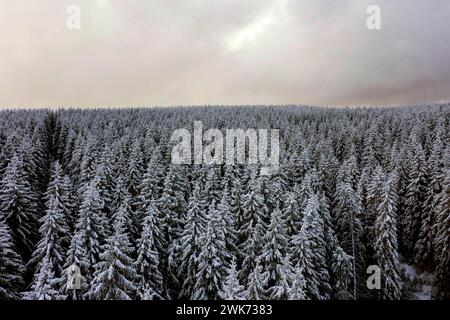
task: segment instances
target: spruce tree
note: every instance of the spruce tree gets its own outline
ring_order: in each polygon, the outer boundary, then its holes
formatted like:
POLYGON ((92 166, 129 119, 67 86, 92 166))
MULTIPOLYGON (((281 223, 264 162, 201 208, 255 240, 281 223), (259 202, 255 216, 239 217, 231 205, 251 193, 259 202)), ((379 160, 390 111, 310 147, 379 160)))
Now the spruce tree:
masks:
POLYGON ((381 298, 386 299, 392 299, 397 300, 401 298, 402 290, 401 284, 400 265, 398 252, 397 233, 397 205, 396 174, 392 173, 388 175, 384 185, 382 200, 378 208, 378 214, 375 226, 375 244, 377 260, 377 264, 381 268, 383 276, 382 279, 381 298))
POLYGON ((104 229, 106 225, 102 210, 104 205, 99 193, 98 187, 98 182, 95 178, 87 187, 83 193, 82 200, 79 210, 79 216, 75 228, 83 247, 86 249, 86 255, 88 263, 89 263, 88 274, 92 274, 93 266, 99 261, 100 247, 105 239, 106 235, 110 232, 104 229))
POLYGON ((184 280, 182 285, 182 289, 180 293, 180 297, 191 298, 196 280, 196 275, 198 267, 198 261, 202 246, 201 238, 205 233, 207 224, 206 219, 206 214, 202 209, 200 202, 201 195, 200 186, 197 185, 189 201, 186 222, 181 237, 181 247, 179 260, 181 260, 179 277, 184 280))
POLYGON ((199 255, 198 268, 193 293, 193 299, 201 300, 208 299, 206 300, 217 299, 219 293, 222 288, 223 282, 225 279, 228 263, 230 257, 226 247, 226 225, 221 213, 217 210, 215 200, 213 200, 210 206, 207 218, 208 222, 205 234, 201 238, 202 247, 199 255))
POLYGON ((157 250, 157 242, 161 237, 160 231, 158 227, 158 212, 156 207, 154 204, 150 204, 147 208, 147 212, 143 222, 143 227, 140 239, 138 240, 137 253, 138 256, 135 265, 138 277, 138 293, 142 300, 146 295, 147 297, 151 291, 153 298, 161 299, 164 295, 163 288, 163 281, 161 273, 159 270, 159 254, 157 250))
MULTIPOLYGON (((447 166, 445 173, 445 177, 443 177, 443 186, 442 190, 438 196, 438 203, 436 207, 436 222, 434 227, 435 231, 435 238, 433 242, 435 252, 434 259, 436 264, 435 275, 435 285, 438 289, 438 297, 445 299, 450 298, 450 282, 449 278, 450 270, 450 239, 449 235, 450 223, 450 170, 447 166)), ((447 152, 447 156, 450 155, 450 152, 447 152)))
POLYGON ((8 226, 4 222, 0 220, 0 300, 15 300, 20 298, 20 292, 24 285, 24 281, 23 277, 25 269, 22 259, 18 253, 17 253, 13 243, 11 234, 8 226))
MULTIPOLYGON (((40 290, 43 290, 43 283, 51 284, 56 283, 58 278, 61 277, 65 258, 65 253, 69 239, 69 229, 65 217, 65 212, 66 208, 62 202, 61 193, 63 183, 61 169, 58 163, 55 162, 51 180, 45 196, 46 201, 45 206, 46 207, 45 214, 39 221, 41 225, 39 229, 40 239, 32 256, 27 265, 35 268, 35 275, 32 286, 36 299, 41 296, 40 290), (41 270, 44 268, 48 268, 48 270, 41 270)), ((56 291, 56 286, 51 289, 56 291)))
POLYGON ((95 266, 95 270, 94 277, 91 284, 91 288, 88 294, 91 299, 98 300, 132 300, 136 294, 135 282, 137 277, 135 266, 131 258, 132 248, 126 228, 127 218, 119 211, 114 220, 113 233, 107 238, 106 242, 102 247, 102 252, 100 255, 100 260, 95 266))
POLYGON ((414 247, 417 241, 420 241, 419 237, 420 229, 420 220, 427 214, 424 210, 425 206, 427 178, 425 156, 423 149, 417 138, 413 138, 409 162, 408 183, 405 198, 405 211, 402 223, 403 244, 405 249, 405 254, 409 259, 414 259, 414 247))
POLYGON ((270 296, 274 298, 283 298, 282 294, 279 293, 284 289, 284 294, 287 294, 287 288, 280 288, 287 284, 287 280, 291 272, 287 257, 286 259, 287 254, 286 250, 288 243, 283 226, 283 222, 281 220, 281 214, 278 207, 273 211, 272 211, 270 224, 268 228, 268 232, 263 239, 264 246, 261 254, 258 259, 263 267, 263 272, 267 272, 268 285, 268 290, 271 291, 270 296))
POLYGON ((306 290, 306 286, 307 284, 303 274, 303 270, 299 267, 295 268, 294 267, 292 278, 292 284, 289 290, 288 295, 288 299, 291 300, 307 300, 306 290))
POLYGON ((87 292, 90 280, 88 272, 90 265, 87 258, 86 249, 84 248, 80 233, 75 233, 72 238, 66 256, 66 262, 65 262, 61 278, 59 280, 59 292, 60 296, 67 300, 84 300, 87 292), (73 265, 74 266, 78 267, 80 271, 80 288, 71 288, 68 286, 69 276, 69 272, 72 272, 73 265))
POLYGON ((265 289, 267 284, 267 280, 266 275, 262 272, 262 268, 257 261, 254 270, 250 274, 248 282, 247 288, 244 292, 245 298, 247 300, 263 300, 267 299, 267 293, 265 289))
POLYGON ((244 300, 245 298, 244 292, 246 288, 240 284, 238 277, 237 268, 235 259, 233 259, 229 268, 228 269, 227 276, 219 293, 219 298, 225 300, 244 300))
POLYGON ((38 224, 37 219, 37 210, 35 194, 24 171, 22 156, 14 154, 5 171, 0 188, 0 220, 4 221, 10 229, 13 242, 23 259, 28 259, 34 247, 34 242, 37 237, 36 229, 38 224))

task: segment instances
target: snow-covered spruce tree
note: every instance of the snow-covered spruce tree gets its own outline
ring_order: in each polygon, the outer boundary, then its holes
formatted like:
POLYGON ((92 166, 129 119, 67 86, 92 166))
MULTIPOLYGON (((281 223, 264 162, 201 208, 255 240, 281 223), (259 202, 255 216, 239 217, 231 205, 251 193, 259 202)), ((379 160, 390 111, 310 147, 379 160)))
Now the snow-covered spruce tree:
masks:
POLYGON ((90 279, 87 277, 88 275, 87 269, 88 271, 90 265, 87 259, 86 251, 84 247, 80 237, 81 233, 75 233, 72 237, 69 249, 66 255, 66 259, 63 270, 62 275, 59 280, 59 294, 62 299, 69 300, 84 300, 87 292, 90 279), (73 265, 76 265, 80 270, 80 288, 74 288, 72 289, 68 287, 69 273, 73 265))
MULTIPOLYGON (((258 225, 254 227, 253 224, 249 224, 250 234, 246 240, 241 246, 238 252, 240 253, 242 260, 241 267, 239 271, 239 278, 243 284, 247 288, 250 275, 256 267, 258 261, 257 261, 262 249, 262 245, 263 237, 260 230, 263 230, 263 227, 258 225)), ((258 221, 257 224, 261 224, 258 221)))
POLYGON ((229 195, 228 187, 225 187, 222 193, 222 197, 220 201, 217 206, 217 210, 219 211, 225 223, 226 228, 225 229, 225 233, 226 245, 227 251, 233 255, 237 253, 237 249, 236 245, 237 239, 237 234, 235 224, 235 219, 231 211, 230 203, 231 201, 229 195))
POLYGON ((163 189, 164 180, 165 168, 163 164, 163 158, 159 147, 156 147, 152 154, 151 159, 144 174, 143 178, 139 186, 140 192, 136 201, 136 209, 138 210, 140 218, 144 217, 148 206, 155 200, 159 199, 162 193, 163 189))
POLYGON ((205 175, 204 186, 201 190, 201 194, 200 203, 202 210, 208 211, 210 206, 213 201, 217 204, 221 200, 220 185, 220 174, 216 166, 207 167, 205 166, 200 170, 204 170, 203 175, 205 175))
POLYGON ((17 253, 13 243, 9 228, 4 222, 0 220, 0 300, 20 299, 20 291, 23 289, 24 283, 23 277, 25 269, 22 259, 18 253, 17 253))
POLYGON ((125 187, 123 180, 119 177, 116 181, 116 187, 114 191, 115 199, 112 206, 112 220, 114 221, 118 213, 126 220, 125 226, 127 230, 128 234, 133 245, 135 244, 138 237, 139 222, 132 208, 132 199, 131 195, 125 187))
POLYGON ((5 171, 0 188, 0 219, 6 223, 10 230, 13 241, 18 253, 27 261, 33 249, 35 239, 37 238, 36 230, 37 224, 37 200, 23 169, 23 162, 20 155, 14 153, 5 171))
POLYGON ((360 219, 360 200, 356 191, 351 186, 349 183, 339 183, 338 181, 335 194, 335 202, 333 210, 333 218, 336 232, 339 242, 346 253, 352 257, 353 270, 352 289, 351 293, 354 299, 358 299, 359 293, 359 289, 360 277, 364 276, 365 269, 364 248, 361 242, 361 236, 363 229, 360 219))
POLYGON ((86 255, 89 266, 87 272, 88 277, 93 273, 93 267, 99 260, 100 247, 104 240, 108 232, 108 231, 104 229, 105 221, 102 210, 104 205, 104 203, 100 197, 99 191, 97 186, 98 182, 95 178, 86 188, 82 196, 82 201, 79 210, 79 216, 76 224, 75 231, 78 235, 83 247, 86 249, 86 255))
POLYGON ((84 145, 86 142, 85 138, 80 132, 75 139, 73 145, 67 152, 65 163, 65 169, 67 170, 70 177, 74 185, 74 190, 78 191, 80 182, 81 162, 83 155, 84 149, 84 145))
MULTIPOLYGON (((275 271, 277 275, 273 286, 268 287, 267 293, 270 300, 284 300, 289 299, 293 276, 293 270, 290 261, 289 255, 285 255, 281 263, 277 265, 275 271)), ((271 281, 268 278, 267 281, 271 281)))
POLYGON ((366 242, 366 247, 367 263, 372 264, 376 262, 375 249, 375 243, 369 239, 375 239, 375 222, 378 216, 379 211, 378 209, 381 203, 384 190, 385 178, 385 174, 383 168, 380 166, 378 166, 373 170, 370 182, 367 183, 367 187, 365 200, 366 204, 366 211, 363 217, 364 219, 364 235, 366 242))
POLYGON ((159 215, 157 207, 153 204, 148 204, 147 209, 146 216, 144 217, 142 230, 140 239, 138 240, 137 251, 138 256, 135 263, 138 279, 137 291, 141 299, 150 299, 150 293, 154 299, 162 299, 164 295, 163 288, 163 279, 160 271, 159 270, 159 254, 157 250, 157 242, 161 237, 157 219, 159 215))
POLYGON ((245 300, 263 300, 267 299, 267 293, 265 289, 267 283, 267 279, 266 274, 262 273, 262 268, 257 261, 256 266, 252 271, 249 276, 248 284, 244 292, 245 300))
MULTIPOLYGON (((436 207, 435 238, 433 243, 435 251, 434 257, 436 265, 435 273, 435 285, 438 289, 439 292, 438 297, 445 299, 450 298, 450 280, 448 275, 450 274, 450 239, 449 235, 450 223, 450 169, 447 167, 443 181, 443 186, 442 190, 438 196, 438 203, 436 207)), ((447 151, 447 155, 446 159, 449 159, 450 152, 447 151)))
POLYGON ((225 300, 243 300, 246 298, 244 293, 246 288, 240 284, 238 277, 236 262, 233 257, 231 264, 228 269, 227 276, 219 293, 219 298, 225 300))
POLYGON ((267 273, 267 289, 270 299, 287 299, 289 285, 289 281, 292 271, 289 262, 288 254, 286 250, 288 243, 281 219, 281 213, 278 207, 271 213, 271 220, 268 228, 268 232, 264 237, 263 241, 264 245, 262 252, 258 259, 263 268, 263 272, 267 273))
POLYGON ((422 268, 424 269, 431 270, 434 268, 433 257, 433 239, 436 237, 434 225, 436 220, 439 197, 445 177, 444 174, 445 167, 443 138, 445 139, 444 127, 441 124, 436 131, 430 156, 428 160, 428 168, 429 183, 426 190, 426 200, 420 221, 420 227, 418 239, 414 246, 415 258, 414 262, 422 268))
POLYGON ((267 221, 265 221, 268 225, 270 222, 270 214, 274 209, 275 211, 278 201, 279 203, 277 195, 278 193, 276 189, 278 186, 273 185, 271 179, 266 175, 260 175, 258 179, 259 193, 263 199, 264 203, 267 208, 267 213, 262 217, 267 221))
POLYGON ((57 286, 58 288, 58 279, 55 275, 53 268, 53 261, 51 261, 50 255, 46 255, 41 262, 37 270, 34 275, 31 290, 24 293, 23 298, 26 300, 56 300, 61 299, 58 293, 57 286))
POLYGON ((238 238, 241 270, 239 272, 239 276, 244 285, 247 285, 250 273, 253 271, 256 266, 256 258, 261 254, 264 243, 264 236, 267 231, 267 227, 264 218, 267 214, 268 210, 263 198, 260 193, 259 180, 256 179, 255 173, 253 173, 249 183, 251 185, 248 192, 242 197, 242 222, 238 231, 238 238))
POLYGON ((294 191, 289 191, 286 196, 284 202, 282 209, 282 215, 286 225, 286 233, 289 238, 298 233, 301 226, 302 216, 302 211, 299 204, 298 200, 299 196, 298 191, 298 185, 293 186, 294 191))
POLYGON ((66 221, 70 231, 72 232, 74 229, 76 221, 76 197, 73 191, 73 186, 69 176, 63 175, 61 187, 61 201, 64 206, 64 218, 66 221))
MULTIPOLYGON (((268 215, 269 211, 262 195, 261 194, 261 190, 260 181, 257 176, 256 168, 252 167, 247 189, 241 199, 242 203, 241 202, 242 216, 239 224, 238 237, 241 243, 245 242, 251 231, 250 225, 255 226, 260 222, 260 227, 266 228, 265 217, 268 215)), ((263 231, 261 235, 266 234, 263 231)), ((258 230, 262 231, 266 230, 258 230)))
POLYGON ((356 188, 357 183, 359 174, 360 174, 354 145, 352 145, 349 157, 344 160, 337 173, 336 180, 339 182, 351 184, 352 188, 356 188))
POLYGON ((181 292, 180 293, 180 297, 191 298, 196 280, 196 275, 198 267, 198 261, 202 245, 201 241, 200 241, 205 232, 207 224, 206 219, 206 214, 203 210, 199 200, 201 197, 200 185, 197 185, 189 201, 186 222, 181 237, 181 255, 179 258, 181 262, 179 275, 180 279, 184 279, 181 292))
POLYGON ((142 150, 141 145, 141 139, 134 139, 128 159, 128 165, 126 168, 126 184, 128 191, 132 197, 136 197, 139 193, 139 186, 141 182, 144 171, 144 167, 142 150))
POLYGON ((294 235, 291 239, 290 247, 292 251, 291 256, 293 266, 297 269, 301 270, 306 282, 305 292, 308 299, 325 299, 324 293, 320 291, 321 281, 323 273, 327 272, 325 265, 325 247, 321 240, 323 240, 323 228, 320 221, 318 197, 313 194, 310 198, 304 212, 304 216, 301 228, 298 234, 294 235))
POLYGON ((381 203, 378 208, 378 214, 375 226, 375 244, 377 263, 382 271, 382 278, 381 299, 392 299, 396 300, 401 298, 402 290, 397 238, 397 210, 396 205, 397 201, 396 178, 396 173, 390 173, 385 179, 381 203))
POLYGON ((242 187, 241 172, 240 167, 236 165, 232 166, 232 169, 229 169, 230 165, 225 165, 225 176, 229 171, 233 171, 233 180, 229 184, 229 188, 230 200, 229 204, 231 213, 234 218, 235 222, 235 229, 238 230, 239 228, 239 223, 241 219, 242 215, 241 203, 242 193, 242 187))
POLYGON ((130 300, 136 297, 136 288, 135 283, 137 276, 135 266, 131 258, 132 248, 127 231, 126 226, 127 220, 122 211, 118 211, 118 214, 115 216, 112 235, 107 238, 106 242, 102 247, 102 252, 100 255, 100 260, 95 266, 95 270, 94 277, 91 283, 88 295, 90 299, 99 300, 130 300))
POLYGON ((377 133, 378 129, 378 125, 375 123, 370 126, 367 134, 366 132, 365 138, 363 142, 363 150, 361 162, 362 166, 367 169, 370 174, 373 171, 379 163, 378 145, 379 145, 378 137, 377 133))
POLYGON ((58 135, 55 131, 57 124, 57 117, 55 112, 46 112, 44 118, 40 120, 36 127, 34 129, 32 141, 31 150, 23 150, 25 168, 27 167, 27 163, 32 162, 29 174, 32 175, 30 182, 33 186, 38 198, 38 206, 41 213, 43 209, 43 202, 41 197, 46 190, 50 177, 49 172, 51 160, 55 155, 56 140, 58 135), (32 159, 28 156, 32 155, 32 159))
POLYGON ((96 168, 98 160, 101 157, 98 156, 97 143, 94 136, 89 136, 86 141, 87 142, 83 145, 82 156, 81 161, 79 165, 80 167, 79 179, 77 180, 78 184, 76 187, 79 194, 83 194, 85 190, 90 183, 96 176, 96 168))
POLYGON ((303 274, 303 271, 299 265, 298 267, 297 267, 293 269, 292 280, 292 284, 288 292, 288 299, 291 300, 307 300, 306 289, 307 284, 303 274))
POLYGON ((56 285, 58 277, 61 277, 65 258, 65 253, 69 239, 69 228, 66 223, 65 214, 66 209, 62 201, 61 195, 63 180, 61 169, 57 161, 53 166, 52 177, 45 195, 46 202, 45 205, 45 215, 39 220, 40 226, 39 231, 40 235, 40 239, 27 266, 35 269, 35 273, 32 284, 32 289, 26 296, 31 299, 40 299, 41 296, 51 297, 51 293, 47 295, 41 291, 46 289, 41 286, 53 284, 52 290, 57 290, 56 285), (42 276, 47 277, 51 276, 55 278, 49 278, 43 281, 42 276), (41 270, 44 268, 48 268, 48 270, 41 270))
POLYGON ((187 175, 187 168, 182 165, 171 165, 165 180, 163 193, 157 204, 161 212, 162 220, 162 232, 165 237, 163 245, 162 266, 163 266, 161 271, 164 275, 165 286, 169 297, 177 297, 180 291, 181 281, 178 277, 179 264, 182 262, 177 259, 180 251, 180 238, 183 228, 183 224, 186 218, 187 197, 190 190, 190 187, 187 175))
POLYGON ((353 298, 352 292, 353 288, 352 280, 354 279, 353 274, 353 258, 349 255, 338 245, 336 245, 334 250, 332 258, 332 262, 331 271, 333 275, 333 298, 341 300, 348 300, 353 298))
POLYGON ((198 261, 198 268, 192 298, 198 300, 210 300, 217 299, 225 278, 230 256, 226 248, 226 224, 221 214, 216 207, 216 203, 214 199, 210 206, 207 218, 208 222, 205 234, 201 237, 200 241, 202 245, 198 261))
POLYGON ((336 236, 330 210, 330 203, 324 191, 319 197, 319 209, 322 219, 324 227, 324 238, 326 250, 326 259, 329 272, 328 278, 326 272, 321 283, 321 290, 329 293, 331 299, 339 298, 343 298, 343 296, 351 297, 348 289, 346 296, 342 283, 350 282, 353 279, 351 271, 350 273, 346 270, 347 265, 343 262, 348 258, 351 263, 352 259, 349 255, 345 256, 342 254, 343 250, 336 236))
POLYGON ((111 219, 112 215, 112 211, 115 209, 114 206, 116 196, 115 194, 116 182, 114 168, 111 158, 112 158, 111 150, 106 147, 99 162, 96 168, 96 176, 98 180, 98 188, 99 194, 101 198, 104 203, 103 210, 105 217, 111 219))
POLYGON ((426 197, 427 176, 426 169, 426 164, 424 151, 418 138, 413 135, 411 141, 411 145, 408 164, 408 182, 405 203, 405 212, 401 221, 402 227, 402 234, 404 253, 407 258, 414 259, 414 245, 419 241, 420 223, 424 216, 424 208, 426 197))

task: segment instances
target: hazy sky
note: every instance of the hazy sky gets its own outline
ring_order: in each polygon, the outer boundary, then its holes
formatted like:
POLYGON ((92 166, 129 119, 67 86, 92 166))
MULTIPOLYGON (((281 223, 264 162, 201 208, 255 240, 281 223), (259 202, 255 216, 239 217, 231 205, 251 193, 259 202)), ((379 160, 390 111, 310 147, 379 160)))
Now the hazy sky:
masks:
POLYGON ((303 104, 341 106, 346 105, 387 105, 418 104, 426 102, 450 101, 450 0, 442 0, 167 0, 0 0, 0 107, 115 106, 133 106, 229 104, 303 104), (381 7, 382 31, 369 31, 366 26, 366 9, 371 3, 381 7), (81 30, 70 30, 66 27, 67 7, 73 3, 81 8, 81 30))

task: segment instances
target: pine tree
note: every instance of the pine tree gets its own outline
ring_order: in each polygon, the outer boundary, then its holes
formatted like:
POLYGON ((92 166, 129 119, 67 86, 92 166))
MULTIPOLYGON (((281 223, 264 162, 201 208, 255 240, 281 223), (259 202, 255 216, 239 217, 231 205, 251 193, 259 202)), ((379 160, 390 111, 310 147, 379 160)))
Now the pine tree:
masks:
POLYGON ((333 286, 334 298, 341 300, 348 300, 353 298, 352 293, 352 280, 354 279, 353 272, 353 258, 349 255, 338 245, 333 253, 333 257, 332 270, 334 282, 333 286))
POLYGON ((225 227, 226 225, 225 231, 226 247, 229 252, 233 254, 237 252, 236 241, 237 243, 237 236, 235 224, 235 219, 231 211, 230 203, 231 201, 229 195, 228 187, 225 188, 222 193, 222 197, 220 201, 217 206, 217 210, 219 211, 225 222, 225 227))
POLYGON ((125 216, 119 213, 114 220, 114 230, 112 235, 107 238, 106 242, 102 247, 102 252, 100 255, 100 260, 95 266, 95 270, 94 277, 91 284, 91 288, 88 294, 91 299, 98 300, 130 300, 135 297, 136 289, 134 283, 137 276, 134 264, 130 256, 132 252, 131 244, 126 229, 126 224, 127 220, 125 216))
POLYGON ((61 187, 61 202, 64 208, 64 218, 66 221, 70 231, 73 231, 75 226, 76 220, 76 198, 73 189, 72 183, 68 175, 63 175, 61 187))
POLYGON ((207 218, 208 222, 205 234, 199 239, 203 244, 199 255, 198 270, 196 276, 196 281, 193 292, 193 299, 204 300, 217 299, 219 293, 222 287, 225 277, 228 263, 230 256, 226 249, 226 225, 221 213, 217 210, 215 200, 212 200, 207 218))
POLYGON ((95 174, 97 178, 98 182, 98 189, 100 197, 104 203, 103 210, 105 217, 111 218, 112 212, 115 208, 114 206, 117 194, 115 193, 118 182, 115 176, 114 167, 111 158, 113 157, 112 152, 110 148, 106 147, 102 154, 102 157, 99 162, 95 170, 95 174))
POLYGON ((396 212, 397 196, 397 192, 395 187, 396 181, 396 175, 391 173, 386 179, 383 190, 382 201, 378 208, 378 214, 375 226, 375 243, 377 263, 383 272, 381 295, 382 299, 392 299, 397 300, 401 298, 402 290, 401 285, 400 266, 398 253, 397 234, 397 216, 396 212))
POLYGON ((79 209, 79 215, 76 226, 76 232, 80 238, 79 239, 86 250, 86 256, 89 264, 88 275, 92 273, 93 266, 99 261, 100 247, 108 232, 105 228, 105 220, 102 211, 104 203, 100 197, 99 191, 97 187, 98 181, 94 179, 87 187, 84 192, 82 198, 83 199, 79 209))
POLYGON ((267 227, 264 218, 267 214, 268 210, 260 193, 259 180, 255 180, 257 179, 254 171, 249 182, 250 187, 246 194, 242 197, 242 222, 238 231, 238 238, 241 267, 239 274, 240 278, 244 285, 247 285, 250 273, 255 269, 257 257, 261 254, 264 243, 263 238, 266 233, 267 227))
POLYGON ((283 221, 284 220, 286 224, 286 232, 288 237, 292 237, 293 235, 297 234, 301 226, 302 218, 302 212, 298 200, 299 196, 298 191, 298 184, 293 187, 294 191, 288 192, 286 196, 282 210, 283 221))
POLYGON ((9 164, 6 169, 1 183, 0 194, 0 220, 5 221, 11 232, 14 244, 18 251, 25 260, 29 258, 34 245, 34 240, 38 237, 35 231, 37 224, 36 212, 37 208, 35 195, 24 172, 22 159, 20 155, 14 154, 9 164))
POLYGON ((0 220, 0 300, 12 300, 19 299, 20 295, 20 292, 24 285, 23 274, 24 276, 25 269, 23 262, 20 256, 16 251, 13 243, 9 228, 4 222, 0 220))
POLYGON ((31 291, 24 293, 24 299, 29 300, 57 300, 61 298, 58 293, 57 287, 58 285, 58 279, 55 275, 53 269, 53 263, 50 256, 46 255, 40 264, 34 276, 31 291))
POLYGON ((164 178, 165 169, 162 163, 163 159, 159 147, 157 147, 153 152, 142 181, 139 186, 140 193, 136 202, 136 208, 140 213, 140 217, 143 218, 148 207, 153 201, 159 199, 161 195, 163 190, 164 178))
POLYGON ((40 239, 32 256, 27 265, 36 268, 35 275, 32 286, 33 293, 28 293, 38 300, 41 294, 47 295, 47 293, 40 293, 42 283, 47 283, 49 285, 57 282, 57 280, 62 274, 65 257, 65 247, 68 243, 69 235, 69 230, 65 218, 65 213, 66 209, 62 201, 61 195, 63 180, 61 169, 59 163, 55 163, 53 170, 52 177, 45 195, 46 203, 45 205, 46 209, 45 214, 39 221, 41 225, 39 229, 40 239), (48 270, 42 270, 42 268, 48 268, 48 270), (44 282, 40 276, 46 279, 44 282))
POLYGON ((270 298, 287 298, 287 288, 282 286, 287 286, 287 280, 291 272, 289 262, 286 258, 287 254, 286 250, 288 243, 281 219, 281 214, 278 207, 273 211, 272 211, 270 224, 268 228, 268 232, 263 239, 264 247, 261 254, 258 259, 263 267, 263 272, 267 272, 268 286, 267 290, 270 291, 270 298))
POLYGON ((405 203, 406 206, 404 216, 402 220, 402 228, 404 252, 408 258, 414 258, 414 245, 418 240, 419 242, 420 222, 427 213, 423 211, 426 198, 426 184, 427 184, 425 155, 422 146, 415 136, 412 141, 412 147, 409 162, 409 182, 407 188, 405 203))
POLYGON ((364 271, 365 262, 363 254, 364 252, 364 248, 361 242, 361 236, 363 229, 360 218, 360 200, 358 195, 349 183, 338 183, 336 189, 334 211, 334 223, 339 242, 346 253, 352 257, 353 271, 352 295, 354 299, 358 299, 359 291, 360 276, 364 271))
POLYGON ((255 268, 250 274, 248 282, 247 288, 244 292, 245 298, 247 300, 263 300, 267 299, 266 292, 265 288, 267 284, 267 279, 262 271, 262 268, 257 261, 255 268))
POLYGON ((128 191, 132 197, 136 197, 139 193, 139 187, 142 180, 144 169, 143 156, 141 148, 141 143, 140 139, 135 139, 132 146, 130 154, 128 158, 128 164, 126 172, 127 183, 127 187, 128 191))
POLYGON ((437 131, 430 156, 428 162, 428 169, 429 183, 426 192, 426 199, 423 212, 419 222, 420 224, 420 228, 418 236, 418 240, 415 244, 414 248, 415 256, 415 263, 425 269, 432 270, 434 266, 433 261, 433 240, 435 237, 435 230, 434 225, 436 220, 439 195, 443 187, 445 162, 444 157, 444 150, 442 138, 444 135, 444 129, 440 126, 437 131))
POLYGON ((69 300, 84 300, 86 294, 88 290, 88 286, 90 279, 86 276, 88 276, 88 271, 90 264, 88 261, 86 251, 84 247, 81 238, 81 233, 75 233, 72 238, 69 249, 67 252, 66 262, 65 262, 61 278, 59 280, 59 284, 60 288, 59 293, 64 299, 69 300), (69 273, 74 265, 80 269, 80 287, 78 290, 77 288, 71 289, 68 286, 69 277, 69 273))
MULTIPOLYGON (((450 270, 450 239, 449 235, 450 223, 450 169, 447 167, 443 181, 443 187, 438 197, 436 209, 435 238, 433 242, 435 250, 434 260, 436 264, 435 275, 435 286, 438 288, 439 294, 438 296, 444 299, 448 299, 450 296, 450 282, 449 278, 450 270)), ((447 160, 450 152, 447 152, 447 160)))
POLYGON ((181 262, 179 275, 180 279, 184 279, 180 296, 188 298, 192 297, 194 287, 196 280, 196 275, 198 267, 198 261, 202 245, 201 238, 205 232, 207 224, 206 219, 206 214, 203 210, 199 200, 201 197, 200 185, 197 185, 189 201, 186 222, 181 237, 181 254, 179 258, 181 262))
POLYGON ((157 222, 158 214, 157 208, 154 204, 150 204, 147 208, 147 212, 143 222, 143 227, 140 239, 138 241, 137 254, 138 256, 135 265, 139 279, 138 292, 142 299, 151 292, 152 297, 160 299, 163 297, 163 281, 162 276, 159 270, 159 255, 157 249, 157 242, 161 237, 157 222))
POLYGON ((307 300, 306 289, 307 284, 303 274, 303 271, 300 266, 296 268, 294 268, 293 272, 293 276, 292 285, 289 290, 288 294, 289 300, 307 300))
POLYGON ((314 251, 313 252, 315 246, 313 237, 314 239, 319 231, 317 227, 317 217, 314 212, 318 209, 316 200, 318 198, 313 195, 305 210, 302 226, 298 234, 295 235, 291 240, 292 255, 291 253, 292 264, 295 268, 296 272, 301 272, 306 282, 305 291, 307 299, 321 299, 321 295, 319 287, 320 285, 320 277, 318 268, 315 264, 314 251))
POLYGON ((115 200, 113 203, 112 216, 112 220, 115 220, 117 215, 121 215, 126 221, 125 226, 131 242, 135 244, 138 237, 138 226, 139 222, 131 206, 132 198, 128 190, 123 186, 120 177, 117 181, 117 187, 115 191, 115 200))
POLYGON ((244 300, 245 298, 244 292, 246 288, 240 284, 238 278, 237 268, 235 259, 233 259, 229 268, 228 269, 227 276, 219 293, 219 298, 225 300, 244 300))
POLYGON ((272 286, 268 287, 268 298, 271 300, 285 300, 289 298, 291 293, 292 280, 293 276, 293 272, 289 257, 288 255, 285 255, 282 261, 278 264, 274 270, 277 276, 272 286))

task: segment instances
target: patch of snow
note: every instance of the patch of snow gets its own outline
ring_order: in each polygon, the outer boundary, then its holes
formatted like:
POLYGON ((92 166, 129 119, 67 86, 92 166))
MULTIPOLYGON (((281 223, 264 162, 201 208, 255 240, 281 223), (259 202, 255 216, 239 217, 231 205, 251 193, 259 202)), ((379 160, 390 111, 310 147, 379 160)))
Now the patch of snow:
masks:
POLYGON ((415 293, 415 296, 416 300, 431 300, 431 285, 425 285, 425 284, 421 286, 421 290, 415 293))
POLYGON ((401 265, 406 275, 412 283, 415 283, 414 288, 412 299, 415 300, 432 300, 432 291, 433 275, 427 272, 423 272, 419 274, 417 272, 415 266, 404 262, 402 262, 401 265))
POLYGON ((406 263, 401 263, 402 266, 405 272, 405 273, 411 281, 418 277, 417 273, 414 266, 406 263))

